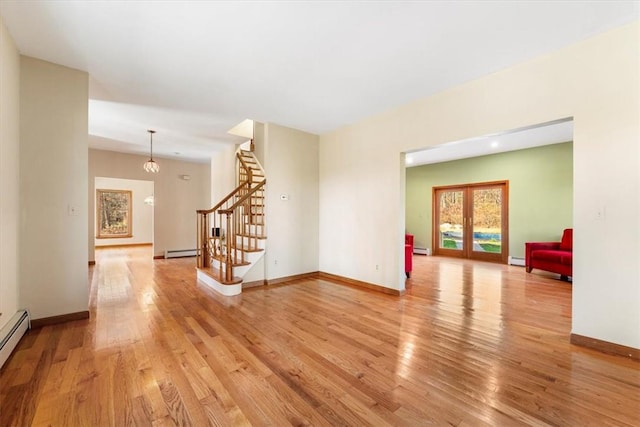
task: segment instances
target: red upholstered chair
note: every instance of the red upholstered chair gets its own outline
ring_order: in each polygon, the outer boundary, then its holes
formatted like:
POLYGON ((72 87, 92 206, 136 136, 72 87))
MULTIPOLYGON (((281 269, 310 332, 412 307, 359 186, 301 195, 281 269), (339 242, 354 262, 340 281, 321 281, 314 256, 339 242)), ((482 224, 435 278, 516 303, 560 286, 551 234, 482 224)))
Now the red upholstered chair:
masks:
POLYGON ((568 277, 572 276, 572 251, 573 229, 565 229, 562 238, 561 242, 529 242, 525 243, 525 257, 526 271, 529 273, 535 268, 560 274, 562 280, 568 280, 568 277))
POLYGON ((410 274, 412 270, 413 243, 414 236, 410 234, 405 234, 405 269, 406 277, 410 279, 410 274))

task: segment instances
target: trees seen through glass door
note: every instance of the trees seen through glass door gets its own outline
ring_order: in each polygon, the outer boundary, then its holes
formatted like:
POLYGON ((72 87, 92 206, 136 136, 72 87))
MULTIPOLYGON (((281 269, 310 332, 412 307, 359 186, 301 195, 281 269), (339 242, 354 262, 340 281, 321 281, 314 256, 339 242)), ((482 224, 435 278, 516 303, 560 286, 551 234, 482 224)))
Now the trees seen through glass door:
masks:
POLYGON ((444 187, 435 187, 433 193, 434 221, 433 227, 434 249, 434 254, 507 263, 508 251, 508 181, 495 182, 444 187))

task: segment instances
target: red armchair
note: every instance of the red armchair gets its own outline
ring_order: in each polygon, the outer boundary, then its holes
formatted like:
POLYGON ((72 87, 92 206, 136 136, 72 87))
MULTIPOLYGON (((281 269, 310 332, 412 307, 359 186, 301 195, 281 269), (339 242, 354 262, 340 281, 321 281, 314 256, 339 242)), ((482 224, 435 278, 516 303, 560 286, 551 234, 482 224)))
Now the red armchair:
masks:
POLYGON ((410 274, 412 270, 413 241, 414 236, 410 234, 405 234, 405 269, 406 277, 410 279, 410 274))
POLYGON ((529 242, 525 243, 525 259, 526 271, 529 273, 535 268, 560 274, 562 280, 568 280, 568 276, 572 276, 572 251, 573 229, 565 229, 562 238, 561 242, 529 242))

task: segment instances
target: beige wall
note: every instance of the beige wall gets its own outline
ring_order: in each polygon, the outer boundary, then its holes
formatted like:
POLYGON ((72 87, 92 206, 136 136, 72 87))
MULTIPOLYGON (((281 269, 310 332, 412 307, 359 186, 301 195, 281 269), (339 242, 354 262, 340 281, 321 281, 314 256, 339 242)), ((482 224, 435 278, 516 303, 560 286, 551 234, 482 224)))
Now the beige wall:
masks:
POLYGON ((0 329, 4 326, 18 310, 18 251, 19 247, 18 238, 20 205, 19 204, 19 116, 20 100, 19 96, 20 76, 20 57, 13 40, 0 17, 0 195, 0 314, 0 329))
POLYGON ((213 172, 210 178, 211 196, 211 205, 202 208, 208 209, 228 195, 236 186, 236 147, 230 144, 226 149, 220 150, 212 155, 210 169, 213 172))
POLYGON ((265 164, 265 137, 266 139, 265 130, 265 124, 258 122, 254 121, 254 143, 255 147, 254 149, 254 153, 259 162, 263 165, 265 164))
POLYGON ((154 255, 164 255, 164 250, 185 249, 196 249, 196 210, 211 208, 210 164, 205 164, 158 158, 156 160, 160 166, 160 172, 156 174, 146 173, 142 167, 147 158, 143 156, 89 149, 89 190, 89 227, 87 232, 90 259, 94 261, 94 234, 95 214, 93 208, 95 201, 94 177, 105 177, 142 180, 152 180, 154 184, 155 203, 154 208, 154 255), (187 181, 182 179, 180 175, 190 175, 191 179, 187 181))
POLYGON ((640 349, 640 156, 638 145, 640 138, 640 26, 635 22, 550 54, 456 87, 320 137, 320 270, 399 289, 404 289, 401 264, 404 223, 404 170, 400 163, 406 151, 568 117, 574 117, 574 221, 573 333, 640 349), (375 270, 378 262, 386 267, 375 270))
POLYGON ((88 74, 83 72, 36 59, 22 56, 21 61, 20 100, 20 207, 21 211, 19 263, 20 267, 20 305, 27 308, 35 319, 88 310, 88 287, 86 234, 87 226, 87 145, 88 123, 88 74))
MULTIPOLYGON (((132 226, 132 236, 127 238, 95 238, 95 246, 108 246, 130 244, 149 244, 153 243, 154 207, 145 203, 145 199, 154 194, 154 181, 96 177, 94 182, 96 190, 100 189, 107 190, 124 190, 131 191, 131 203, 132 201, 130 223, 132 226)), ((93 224, 94 230, 94 236, 98 236, 98 228, 99 216, 93 224)), ((92 208, 94 212, 98 212, 97 199, 97 193, 94 199, 94 204, 92 208)))
POLYGON ((256 150, 260 155, 267 179, 266 204, 266 220, 267 248, 264 261, 256 267, 264 266, 264 276, 257 274, 254 267, 245 277, 247 281, 281 278, 299 274, 318 271, 318 136, 272 124, 264 124, 264 130, 260 138, 256 138, 256 150), (283 193, 289 197, 287 201, 280 200, 283 193))

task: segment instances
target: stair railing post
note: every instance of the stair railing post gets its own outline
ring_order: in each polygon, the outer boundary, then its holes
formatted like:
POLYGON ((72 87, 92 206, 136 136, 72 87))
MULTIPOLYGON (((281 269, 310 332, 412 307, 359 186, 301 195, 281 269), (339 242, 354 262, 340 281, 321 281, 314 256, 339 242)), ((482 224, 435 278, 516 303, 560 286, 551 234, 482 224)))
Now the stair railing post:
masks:
POLYGON ((201 245, 200 249, 201 255, 201 268, 208 268, 210 265, 210 256, 208 248, 209 241, 208 236, 208 214, 203 212, 202 217, 200 235, 200 241, 201 245))
POLYGON ((233 212, 226 212, 226 228, 227 232, 226 239, 226 250, 225 261, 226 265, 225 272, 225 277, 227 282, 231 282, 233 279, 233 264, 231 252, 232 244, 231 246, 232 234, 232 220, 230 217, 233 212))
POLYGON ((202 247, 201 242, 201 214, 197 211, 196 218, 196 250, 196 266, 197 268, 201 268, 201 261, 202 263, 201 256, 202 247))

